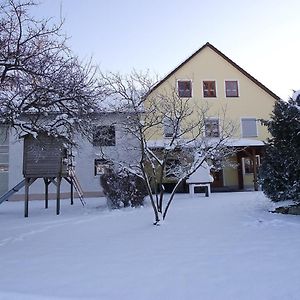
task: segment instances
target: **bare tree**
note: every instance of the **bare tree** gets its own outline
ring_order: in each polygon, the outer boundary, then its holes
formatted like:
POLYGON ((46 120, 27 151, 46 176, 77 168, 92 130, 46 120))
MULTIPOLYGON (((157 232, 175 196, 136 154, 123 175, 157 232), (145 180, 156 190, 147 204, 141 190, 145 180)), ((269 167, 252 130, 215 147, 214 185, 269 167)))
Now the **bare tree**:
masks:
POLYGON ((140 157, 137 165, 131 165, 125 162, 117 162, 123 167, 143 178, 146 185, 154 213, 155 219, 154 224, 159 224, 160 220, 165 219, 176 192, 181 183, 198 170, 205 160, 222 161, 227 156, 232 154, 232 150, 226 146, 226 141, 233 135, 234 125, 225 119, 226 110, 220 112, 220 131, 217 137, 204 137, 209 108, 207 105, 198 105, 190 99, 179 97, 176 90, 171 88, 171 92, 153 93, 153 83, 148 74, 134 72, 126 77, 119 74, 102 74, 102 84, 106 87, 107 91, 122 110, 127 109, 128 116, 123 125, 139 142, 140 157), (173 177, 177 182, 171 193, 166 196, 164 184, 167 177, 173 177))
POLYGON ((94 75, 95 71, 90 62, 82 65, 76 56, 71 52, 66 43, 66 38, 62 31, 63 22, 53 25, 53 21, 48 19, 38 20, 30 16, 30 9, 38 3, 34 1, 10 0, 2 0, 0 6, 0 122, 7 124, 21 132, 34 134, 44 132, 54 135, 63 135, 71 140, 74 132, 86 133, 90 113, 96 108, 100 93, 94 75))

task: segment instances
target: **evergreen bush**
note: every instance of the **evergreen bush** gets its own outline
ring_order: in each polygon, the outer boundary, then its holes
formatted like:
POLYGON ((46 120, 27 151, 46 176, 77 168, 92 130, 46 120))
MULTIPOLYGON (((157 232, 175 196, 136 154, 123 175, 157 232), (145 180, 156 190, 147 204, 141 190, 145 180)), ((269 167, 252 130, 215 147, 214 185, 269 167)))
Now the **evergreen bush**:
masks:
POLYGON ((259 175, 263 190, 267 197, 274 201, 291 200, 300 201, 300 107, 299 99, 291 99, 288 101, 278 100, 275 105, 270 121, 264 122, 272 136, 268 141, 266 148, 266 152, 261 166, 259 175))

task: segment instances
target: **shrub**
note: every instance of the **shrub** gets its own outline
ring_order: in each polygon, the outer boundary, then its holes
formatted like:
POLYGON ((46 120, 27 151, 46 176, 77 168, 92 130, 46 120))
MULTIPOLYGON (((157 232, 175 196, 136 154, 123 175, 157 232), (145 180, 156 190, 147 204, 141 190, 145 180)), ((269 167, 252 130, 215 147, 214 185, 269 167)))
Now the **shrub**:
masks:
POLYGON ((114 209, 118 208, 131 206, 136 207, 143 205, 144 198, 147 194, 147 192, 143 179, 135 175, 129 173, 128 171, 124 170, 117 172, 113 169, 109 168, 100 178, 100 182, 102 186, 105 195, 108 201, 109 206, 114 209))

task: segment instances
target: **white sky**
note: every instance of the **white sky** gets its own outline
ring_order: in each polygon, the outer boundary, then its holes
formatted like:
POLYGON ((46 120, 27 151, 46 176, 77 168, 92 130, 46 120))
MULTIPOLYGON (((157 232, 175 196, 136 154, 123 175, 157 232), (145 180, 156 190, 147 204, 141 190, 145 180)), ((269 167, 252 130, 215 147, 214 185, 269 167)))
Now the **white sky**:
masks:
POLYGON ((300 89, 300 80, 298 75, 300 68, 300 1, 296 0, 279 1, 275 0, 229 0, 225 1, 217 0, 206 1, 196 0, 185 1, 171 0, 143 0, 112 0, 108 1, 100 0, 44 0, 42 5, 37 8, 36 14, 40 17, 59 17, 62 6, 62 15, 66 18, 64 30, 71 38, 69 44, 75 53, 82 58, 93 56, 94 61, 98 63, 103 70, 117 71, 128 73, 134 68, 138 70, 150 69, 161 77, 173 70, 176 66, 207 42, 211 43, 226 55, 269 88, 279 96, 285 99, 291 94, 291 89, 300 89))

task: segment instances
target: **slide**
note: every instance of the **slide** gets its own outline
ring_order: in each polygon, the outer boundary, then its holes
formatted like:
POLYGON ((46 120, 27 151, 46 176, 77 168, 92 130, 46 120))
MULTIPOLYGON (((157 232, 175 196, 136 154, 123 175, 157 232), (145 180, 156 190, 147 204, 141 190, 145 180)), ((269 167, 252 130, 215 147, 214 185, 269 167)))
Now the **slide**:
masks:
POLYGON ((12 195, 17 192, 22 188, 25 186, 25 179, 23 180, 10 190, 4 194, 0 197, 0 204, 5 201, 12 195))

